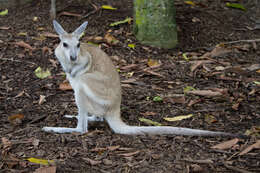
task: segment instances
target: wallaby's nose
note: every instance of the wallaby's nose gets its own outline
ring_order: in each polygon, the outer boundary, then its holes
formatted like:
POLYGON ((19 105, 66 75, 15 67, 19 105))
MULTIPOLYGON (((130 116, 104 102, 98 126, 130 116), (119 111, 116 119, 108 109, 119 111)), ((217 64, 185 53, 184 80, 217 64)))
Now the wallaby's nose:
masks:
POLYGON ((70 56, 71 61, 75 61, 77 58, 77 56, 70 56))

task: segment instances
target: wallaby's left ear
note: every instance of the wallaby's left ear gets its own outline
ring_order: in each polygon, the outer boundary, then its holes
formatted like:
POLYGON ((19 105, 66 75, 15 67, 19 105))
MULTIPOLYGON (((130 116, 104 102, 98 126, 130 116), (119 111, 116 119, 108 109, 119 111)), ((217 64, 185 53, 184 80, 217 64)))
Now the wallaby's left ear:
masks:
POLYGON ((78 27, 72 34, 77 35, 79 38, 84 31, 85 31, 86 27, 88 24, 87 20, 86 22, 85 22, 78 27))
POLYGON ((59 35, 60 37, 65 34, 67 33, 59 23, 55 20, 53 20, 53 25, 55 30, 59 35))

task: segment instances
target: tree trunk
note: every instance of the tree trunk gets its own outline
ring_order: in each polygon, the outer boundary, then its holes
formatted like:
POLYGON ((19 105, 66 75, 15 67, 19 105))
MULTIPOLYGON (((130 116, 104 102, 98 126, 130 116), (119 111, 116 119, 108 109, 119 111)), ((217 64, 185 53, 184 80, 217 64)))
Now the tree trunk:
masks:
POLYGON ((174 0, 134 0, 134 33, 136 37, 141 43, 157 47, 166 48, 174 48, 177 44, 177 34, 175 17, 175 13, 174 0))

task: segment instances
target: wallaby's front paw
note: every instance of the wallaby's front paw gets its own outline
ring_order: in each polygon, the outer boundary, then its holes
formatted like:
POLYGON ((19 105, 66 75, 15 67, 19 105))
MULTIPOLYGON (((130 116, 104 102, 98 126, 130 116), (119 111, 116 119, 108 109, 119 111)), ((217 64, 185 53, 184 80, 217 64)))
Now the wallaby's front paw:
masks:
POLYGON ((65 118, 74 118, 78 119, 78 116, 76 115, 64 115, 65 118))

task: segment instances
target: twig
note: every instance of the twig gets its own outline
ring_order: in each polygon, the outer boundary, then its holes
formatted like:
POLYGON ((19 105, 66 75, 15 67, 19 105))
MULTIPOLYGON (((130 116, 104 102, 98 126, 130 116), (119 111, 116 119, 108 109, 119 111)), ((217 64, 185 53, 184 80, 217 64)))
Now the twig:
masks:
POLYGON ((206 164, 213 164, 214 162, 213 161, 209 159, 203 160, 196 160, 186 159, 182 159, 180 160, 193 163, 206 164))
POLYGON ((232 166, 228 165, 225 163, 224 162, 224 166, 229 169, 236 172, 243 173, 252 173, 252 172, 245 170, 232 166))
POLYGON ((20 62, 25 63, 23 62, 30 64, 35 65, 35 63, 27 61, 14 60, 12 57, 11 59, 5 58, 0 58, 0 60, 7 61, 17 62, 22 63, 20 62))
POLYGON ((243 42, 251 43, 254 42, 260 42, 260 39, 254 39, 252 40, 239 40, 235 41, 225 42, 222 44, 231 44, 243 42))

